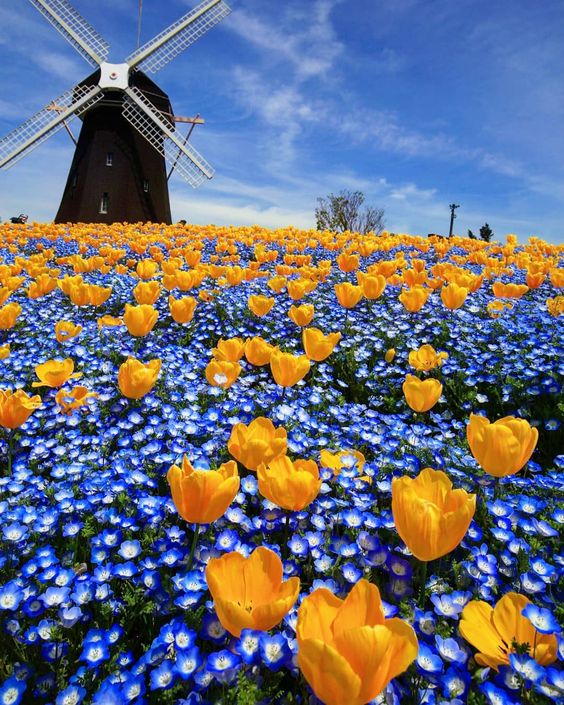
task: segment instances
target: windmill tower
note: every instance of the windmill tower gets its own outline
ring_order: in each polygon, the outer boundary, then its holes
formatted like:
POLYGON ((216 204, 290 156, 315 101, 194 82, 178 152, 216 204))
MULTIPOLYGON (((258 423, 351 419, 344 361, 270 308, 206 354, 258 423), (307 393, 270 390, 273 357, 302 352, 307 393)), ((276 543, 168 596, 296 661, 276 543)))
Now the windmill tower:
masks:
MULTIPOLYGON (((213 168, 175 131, 175 120, 169 98, 146 74, 158 71, 230 13, 230 8, 221 0, 206 0, 131 54, 120 65, 107 62, 109 46, 66 0, 29 0, 95 69, 91 75, 56 99, 0 141, 0 167, 9 167, 49 137, 78 116, 83 123, 55 222, 171 222, 166 165, 175 170, 195 188, 214 175, 213 168)), ((196 119, 183 119, 194 124, 203 121, 196 119)))

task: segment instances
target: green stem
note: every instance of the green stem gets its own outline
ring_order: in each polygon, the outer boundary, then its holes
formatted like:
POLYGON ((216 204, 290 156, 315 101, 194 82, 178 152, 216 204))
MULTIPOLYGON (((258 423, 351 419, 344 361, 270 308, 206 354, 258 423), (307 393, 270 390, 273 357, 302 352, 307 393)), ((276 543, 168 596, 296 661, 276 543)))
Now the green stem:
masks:
POLYGON ((420 561, 421 570, 420 577, 420 585, 418 603, 419 607, 423 609, 425 598, 425 590, 427 574, 427 569, 428 565, 427 561, 420 561))
POLYGON ((190 571, 193 563, 193 560, 198 540, 200 529, 200 524, 195 524, 195 526, 190 552, 186 569, 188 571, 190 571))
POLYGON ((8 433, 8 459, 7 472, 7 476, 11 476, 12 472, 12 463, 13 447, 14 435, 15 431, 11 428, 8 433))

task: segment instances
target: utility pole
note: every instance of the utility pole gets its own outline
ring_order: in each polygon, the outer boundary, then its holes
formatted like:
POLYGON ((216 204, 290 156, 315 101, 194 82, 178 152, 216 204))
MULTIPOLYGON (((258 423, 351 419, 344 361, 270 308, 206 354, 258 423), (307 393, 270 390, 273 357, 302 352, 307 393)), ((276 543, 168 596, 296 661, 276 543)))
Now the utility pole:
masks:
POLYGON ((458 204, 454 204, 454 203, 449 205, 449 207, 451 211, 450 226, 449 231, 449 238, 452 237, 454 220, 456 217, 455 210, 461 206, 458 204))

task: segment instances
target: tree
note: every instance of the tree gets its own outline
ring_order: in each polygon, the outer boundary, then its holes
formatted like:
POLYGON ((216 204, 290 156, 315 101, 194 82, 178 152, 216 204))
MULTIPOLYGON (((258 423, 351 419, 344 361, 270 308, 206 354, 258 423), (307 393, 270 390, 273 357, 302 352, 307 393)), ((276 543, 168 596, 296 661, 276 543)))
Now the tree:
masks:
POLYGON ((378 234, 384 229, 384 210, 367 206, 362 209, 365 199, 364 193, 357 191, 353 192, 344 190, 337 195, 330 194, 325 198, 317 198, 318 206, 315 211, 317 230, 330 230, 338 232, 347 231, 364 233, 373 232, 378 234))
POLYGON ((479 233, 481 239, 487 242, 490 242, 494 234, 488 223, 486 222, 480 229, 479 233))
POLYGON ((468 229, 467 237, 471 239, 476 239, 476 237, 471 229, 468 229))

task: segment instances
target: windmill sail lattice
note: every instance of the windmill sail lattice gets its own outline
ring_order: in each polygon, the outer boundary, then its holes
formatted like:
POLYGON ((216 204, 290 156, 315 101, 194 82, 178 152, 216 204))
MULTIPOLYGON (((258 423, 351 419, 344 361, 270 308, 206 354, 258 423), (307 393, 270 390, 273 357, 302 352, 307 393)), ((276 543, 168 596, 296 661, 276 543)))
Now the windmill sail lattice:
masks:
POLYGON ((87 21, 65 0, 29 0, 86 60, 97 69, 93 74, 48 105, 0 141, 0 167, 12 165, 76 116, 80 117, 83 123, 56 221, 98 221, 103 222, 147 220, 171 222, 165 160, 194 188, 214 175, 213 169, 200 154, 176 133, 171 105, 167 95, 146 76, 145 71, 155 73, 186 49, 229 14, 230 10, 223 0, 206 0, 134 52, 121 64, 106 63, 109 46, 87 21))

